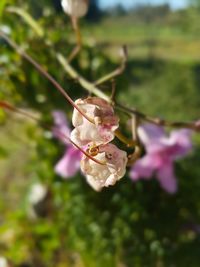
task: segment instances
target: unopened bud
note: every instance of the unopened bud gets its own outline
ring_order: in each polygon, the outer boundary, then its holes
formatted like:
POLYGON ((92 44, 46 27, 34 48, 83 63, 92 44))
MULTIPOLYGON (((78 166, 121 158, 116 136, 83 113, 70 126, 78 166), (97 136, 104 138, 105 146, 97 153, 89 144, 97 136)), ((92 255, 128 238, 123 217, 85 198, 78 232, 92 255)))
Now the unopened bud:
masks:
POLYGON ((89 0, 62 0, 61 3, 63 9, 65 13, 66 13, 71 16, 76 17, 83 17, 87 13, 89 4, 89 0))

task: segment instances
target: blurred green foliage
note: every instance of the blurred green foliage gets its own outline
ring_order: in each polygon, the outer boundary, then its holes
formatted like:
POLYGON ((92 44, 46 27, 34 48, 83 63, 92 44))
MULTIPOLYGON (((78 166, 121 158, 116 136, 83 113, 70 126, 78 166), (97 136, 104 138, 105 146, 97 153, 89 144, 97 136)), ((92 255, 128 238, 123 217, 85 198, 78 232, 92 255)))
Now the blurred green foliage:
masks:
MULTIPOLYGON (((50 133, 22 116, 0 112, 0 165, 1 181, 0 192, 2 197, 0 203, 0 254, 8 259, 11 266, 64 267, 99 267, 103 266, 114 267, 131 266, 138 267, 189 266, 196 267, 200 266, 200 203, 199 192, 200 188, 199 149, 200 139, 198 135, 194 136, 194 151, 192 155, 176 165, 176 172, 179 179, 179 192, 173 196, 167 194, 160 189, 155 179, 147 182, 141 181, 135 184, 127 176, 115 186, 97 194, 87 185, 84 178, 79 174, 75 177, 66 181, 55 175, 54 166, 65 150, 56 140, 51 138, 50 133), (45 200, 33 207, 28 200, 31 186, 39 181, 49 189, 45 200)), ((108 28, 106 20, 97 25, 92 25, 83 22, 84 39, 86 43, 79 57, 74 60, 73 65, 84 76, 93 81, 115 68, 118 61, 117 53, 110 53, 121 41, 134 44, 130 47, 130 57, 126 72, 116 80, 118 99, 149 114, 175 120, 191 120, 199 118, 200 92, 200 74, 199 51, 185 59, 180 50, 176 51, 180 56, 172 55, 170 43, 176 46, 178 31, 171 29, 167 23, 159 28, 160 35, 152 34, 156 26, 152 24, 131 26, 129 16, 125 24, 110 19, 108 28), (145 51, 135 52, 145 41, 145 51), (161 42, 163 46, 161 55, 157 52, 161 42), (100 38, 102 43, 96 43, 100 38), (105 43, 109 44, 108 49, 105 43)), ((17 15, 4 10, 0 27, 10 32, 11 37, 25 47, 31 55, 41 63, 64 87, 73 98, 87 96, 87 92, 66 74, 56 61, 53 52, 60 51, 67 57, 74 44, 74 38, 68 18, 64 15, 56 13, 49 1, 39 1, 36 6, 34 1, 20 1, 10 1, 22 7, 31 13, 45 30, 44 38, 40 37, 17 15), (47 38, 55 45, 52 49, 45 42, 47 38)), ((70 119, 72 108, 54 88, 31 66, 7 46, 1 38, 0 43, 0 99, 5 99, 38 115, 44 122, 51 122, 51 112, 56 109, 63 109, 70 119)), ((188 25, 187 35, 183 29, 180 40, 184 46, 196 47, 197 39, 194 34, 195 21, 191 26, 189 20, 191 9, 187 10, 184 23, 180 23, 183 17, 177 12, 178 21, 175 28, 181 30, 182 24, 188 25)), ((110 94, 110 81, 101 88, 110 94)), ((1 1, 0 11, 3 5, 9 1, 1 1)))

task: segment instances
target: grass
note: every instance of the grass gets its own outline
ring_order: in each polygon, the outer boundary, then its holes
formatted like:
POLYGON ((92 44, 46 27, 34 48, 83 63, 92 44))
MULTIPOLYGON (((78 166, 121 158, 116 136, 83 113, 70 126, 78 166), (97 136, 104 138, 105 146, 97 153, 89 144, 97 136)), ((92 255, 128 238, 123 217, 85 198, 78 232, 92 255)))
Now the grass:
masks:
POLYGON ((31 183, 30 174, 27 169, 28 164, 35 151, 34 148, 34 141, 30 139, 27 135, 27 131, 31 128, 33 131, 33 125, 23 120, 18 116, 8 116, 5 124, 0 126, 0 137, 1 143, 0 148, 1 152, 0 162, 1 184, 0 193, 3 201, 1 202, 0 209, 2 215, 1 218, 5 215, 5 202, 6 204, 7 211, 14 210, 18 209, 20 203, 22 199, 23 193, 25 193, 27 189, 27 185, 31 183))
POLYGON ((136 24, 131 18, 121 17, 123 18, 106 19, 101 22, 101 24, 94 25, 84 31, 84 36, 88 37, 92 36, 96 43, 103 47, 110 55, 116 55, 120 45, 126 44, 128 46, 130 58, 145 58, 152 55, 162 59, 173 60, 184 62, 199 61, 200 59, 200 36, 191 32, 185 32, 181 27, 175 26, 161 25, 154 23, 146 24, 138 23, 136 24))

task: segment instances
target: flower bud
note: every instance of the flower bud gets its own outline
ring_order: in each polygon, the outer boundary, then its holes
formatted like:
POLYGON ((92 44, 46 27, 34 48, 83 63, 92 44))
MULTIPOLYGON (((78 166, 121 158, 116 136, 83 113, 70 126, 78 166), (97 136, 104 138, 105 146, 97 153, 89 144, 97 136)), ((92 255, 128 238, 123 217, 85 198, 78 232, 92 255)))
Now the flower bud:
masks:
POLYGON ((66 13, 71 16, 76 17, 84 17, 88 10, 89 2, 88 0, 62 0, 61 3, 63 9, 65 13, 66 13))

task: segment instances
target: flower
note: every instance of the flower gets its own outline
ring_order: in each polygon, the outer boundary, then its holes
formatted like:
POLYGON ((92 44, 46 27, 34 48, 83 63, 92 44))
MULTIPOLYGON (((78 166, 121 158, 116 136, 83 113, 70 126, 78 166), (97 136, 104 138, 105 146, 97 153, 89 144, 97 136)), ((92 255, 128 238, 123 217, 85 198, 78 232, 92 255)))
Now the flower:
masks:
POLYGON ((55 111, 52 113, 54 120, 54 122, 55 126, 54 126, 52 131, 55 137, 56 137, 66 145, 66 150, 63 156, 56 165, 55 168, 55 172, 59 175, 64 178, 66 178, 74 176, 77 171, 79 170, 80 166, 81 152, 78 150, 73 146, 71 144, 64 136, 69 137, 70 131, 65 115, 62 111, 55 111))
POLYGON ((78 149, 75 148, 71 145, 69 145, 66 150, 63 156, 58 162, 55 167, 55 172, 59 175, 64 178, 72 177, 76 174, 80 167, 81 153, 78 149))
MULTIPOLYGON (((107 145, 102 145, 98 147, 94 146, 96 150, 96 155, 93 155, 94 158, 97 159, 102 162, 105 162, 105 166, 97 163, 85 156, 84 155, 81 161, 81 170, 86 177, 87 181, 92 188, 97 191, 101 191, 102 187, 107 187, 111 185, 113 185, 125 175, 126 170, 127 158, 127 154, 126 152, 119 149, 114 145, 112 144, 105 144, 107 145)), ((93 147, 93 145, 90 145, 90 148, 93 147)))
POLYGON ((115 131, 119 126, 119 118, 114 115, 114 111, 111 105, 104 100, 100 98, 96 97, 91 97, 86 99, 79 99, 75 101, 76 105, 89 117, 93 119, 94 123, 90 122, 85 118, 75 109, 74 110, 72 119, 72 123, 75 128, 71 133, 71 140, 80 146, 84 146, 94 141, 96 145, 106 144, 110 142, 114 139, 115 135, 115 131))
POLYGON ((70 130, 68 122, 64 113, 64 112, 57 110, 55 111, 53 111, 52 114, 54 122, 54 126, 52 130, 53 133, 56 138, 57 138, 65 144, 67 145, 70 144, 70 143, 66 137, 64 136, 69 137, 71 130, 70 130))
POLYGON ((186 129, 177 130, 172 132, 168 137, 162 127, 157 126, 150 124, 146 124, 138 128, 138 133, 141 141, 144 145, 146 150, 146 155, 136 162, 132 168, 130 174, 132 180, 136 181, 140 178, 150 179, 154 173, 163 189, 170 193, 175 193, 177 190, 177 182, 176 177, 174 173, 174 169, 173 165, 174 161, 183 157, 187 155, 192 150, 191 135, 191 131, 186 129))
POLYGON ((88 10, 89 2, 88 0, 62 0, 61 3, 63 9, 65 13, 66 13, 71 16, 78 17, 82 17, 86 14, 88 10))
POLYGON ((65 154, 56 165, 55 168, 56 173, 60 175, 64 178, 73 176, 80 167, 90 186, 97 191, 100 191, 103 187, 107 187, 113 185, 125 175, 127 162, 128 160, 126 152, 119 149, 114 145, 109 143, 114 139, 115 131, 119 125, 119 119, 114 115, 114 111, 111 105, 110 105, 103 99, 96 97, 92 97, 83 100, 79 99, 75 102, 83 112, 95 122, 93 123, 89 122, 80 112, 75 109, 73 113, 72 122, 75 128, 71 133, 71 135, 68 143, 68 139, 63 137, 69 134, 70 131, 64 114, 60 111, 54 111, 53 114, 55 126, 53 128, 53 134, 67 146, 65 154), (88 153, 84 155, 70 144, 70 139, 75 144, 88 153))

